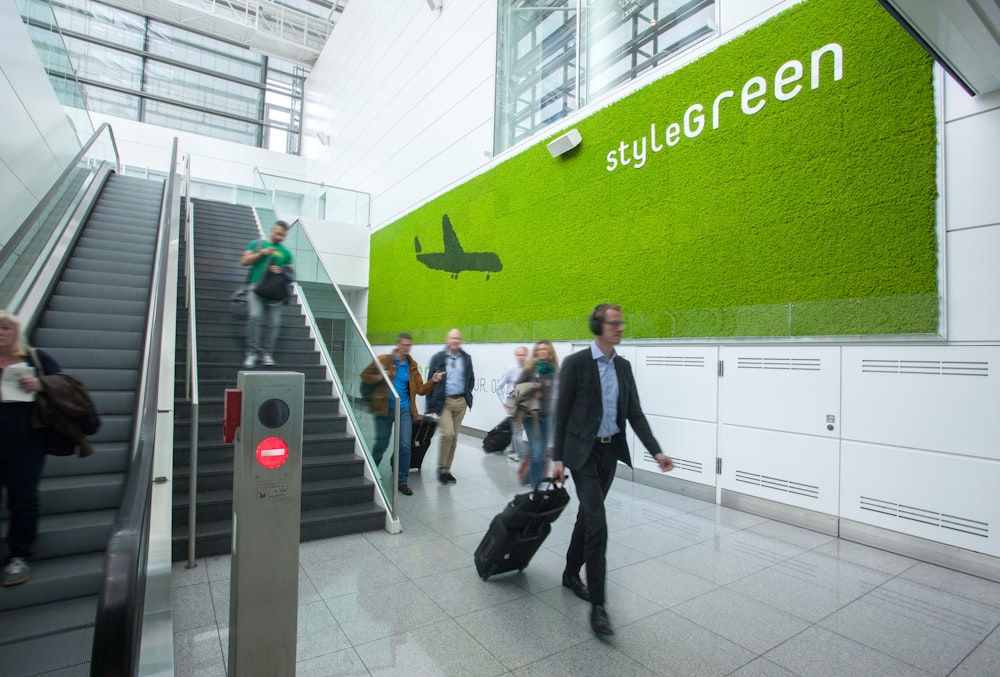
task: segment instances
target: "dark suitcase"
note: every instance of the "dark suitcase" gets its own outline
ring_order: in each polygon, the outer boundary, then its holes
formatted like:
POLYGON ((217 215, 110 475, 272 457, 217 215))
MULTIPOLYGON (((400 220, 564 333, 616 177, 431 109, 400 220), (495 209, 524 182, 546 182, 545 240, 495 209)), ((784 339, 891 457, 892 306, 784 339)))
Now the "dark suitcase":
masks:
POLYGON ((434 419, 425 416, 420 419, 413 422, 411 444, 411 452, 410 469, 419 470, 430 445, 438 424, 434 419))
POLYGON ((475 552, 474 558, 478 574, 484 581, 493 575, 525 568, 551 531, 551 525, 559 516, 569 501, 569 495, 564 486, 557 486, 550 479, 550 488, 518 495, 493 519, 487 532, 475 552))
POLYGON ((510 446, 512 438, 512 425, 510 417, 507 417, 488 432, 483 440, 482 444, 483 448, 486 453, 491 453, 503 451, 510 446))

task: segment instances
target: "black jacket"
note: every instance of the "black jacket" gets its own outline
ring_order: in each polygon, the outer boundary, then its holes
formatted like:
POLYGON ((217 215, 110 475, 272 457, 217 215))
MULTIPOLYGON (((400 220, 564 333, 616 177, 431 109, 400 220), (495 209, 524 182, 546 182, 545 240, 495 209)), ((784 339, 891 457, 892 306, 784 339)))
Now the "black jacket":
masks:
MULTIPOLYGON (((603 412, 599 371, 589 346, 565 359, 560 370, 553 448, 554 460, 563 462, 570 470, 582 467, 590 455, 600 424, 603 412)), ((631 460, 625 434, 627 420, 643 444, 654 456, 662 452, 641 409, 637 388, 629 361, 617 355, 613 362, 618 376, 619 393, 617 411, 617 423, 621 433, 619 443, 615 451, 620 460, 631 467, 631 460)))
MULTIPOLYGON (((446 379, 442 378, 436 385, 434 389, 426 398, 426 413, 440 414, 443 410, 445 397, 446 379)), ((461 348, 458 355, 463 359, 465 375, 465 398, 468 406, 471 410, 475 380, 471 357, 461 348)), ((437 371, 446 371, 446 361, 448 354, 447 350, 442 350, 432 357, 429 364, 428 381, 437 371)))

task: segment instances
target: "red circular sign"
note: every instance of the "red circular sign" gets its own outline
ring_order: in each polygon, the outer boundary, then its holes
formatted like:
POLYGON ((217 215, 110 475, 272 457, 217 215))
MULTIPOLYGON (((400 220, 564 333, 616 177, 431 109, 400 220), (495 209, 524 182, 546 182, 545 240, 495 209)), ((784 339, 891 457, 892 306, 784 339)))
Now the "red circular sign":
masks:
POLYGON ((275 469, 281 466, 287 461, 289 451, 286 442, 280 438, 276 437, 271 437, 265 439, 259 443, 256 449, 256 456, 258 463, 269 469, 275 469))

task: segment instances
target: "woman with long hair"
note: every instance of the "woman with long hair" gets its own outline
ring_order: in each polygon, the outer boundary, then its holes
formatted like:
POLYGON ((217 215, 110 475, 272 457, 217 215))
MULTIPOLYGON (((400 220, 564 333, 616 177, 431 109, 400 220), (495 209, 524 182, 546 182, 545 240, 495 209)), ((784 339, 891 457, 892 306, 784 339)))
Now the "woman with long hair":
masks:
MULTIPOLYGON (((10 515, 6 539, 7 547, 2 575, 2 586, 17 585, 28 581, 31 572, 28 564, 37 534, 39 517, 39 485, 45 458, 41 435, 31 427, 34 394, 43 391, 43 384, 37 376, 30 355, 30 350, 23 338, 20 323, 14 315, 5 310, 0 310, 0 400, 0 434, 4 440, 0 447, 0 491, 5 491, 7 505, 10 515), (20 374, 16 379, 4 378, 4 372, 14 367, 20 374)), ((45 374, 57 373, 61 369, 54 359, 42 350, 36 350, 35 354, 45 374)))
POLYGON ((552 342, 542 339, 534 345, 531 357, 526 361, 524 369, 518 379, 518 384, 531 382, 537 384, 536 394, 539 400, 539 408, 535 414, 524 419, 522 423, 528 438, 529 454, 529 483, 533 490, 537 490, 544 478, 544 471, 547 451, 551 451, 551 440, 553 416, 557 391, 558 358, 552 342))

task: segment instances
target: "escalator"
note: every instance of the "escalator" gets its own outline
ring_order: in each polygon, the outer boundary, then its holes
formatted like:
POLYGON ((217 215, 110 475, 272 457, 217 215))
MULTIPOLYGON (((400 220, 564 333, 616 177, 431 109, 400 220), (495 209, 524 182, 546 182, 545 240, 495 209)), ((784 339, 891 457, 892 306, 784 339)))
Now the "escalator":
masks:
MULTIPOLYGON (((90 458, 48 456, 40 487, 41 520, 31 567, 31 579, 25 584, 0 590, 0 673, 15 675, 90 675, 98 610, 106 587, 108 547, 119 516, 135 443, 147 321, 154 292, 153 272, 165 182, 109 174, 40 311, 28 337, 30 343, 50 353, 65 371, 79 378, 88 386, 102 420, 101 430, 90 438, 95 452, 90 458)), ((22 318, 33 309, 21 309, 22 318)))

